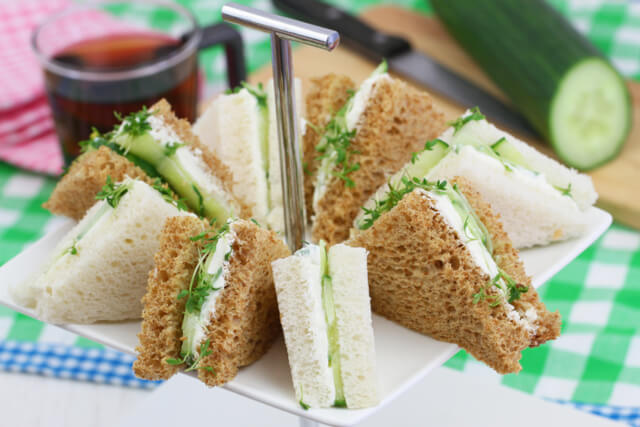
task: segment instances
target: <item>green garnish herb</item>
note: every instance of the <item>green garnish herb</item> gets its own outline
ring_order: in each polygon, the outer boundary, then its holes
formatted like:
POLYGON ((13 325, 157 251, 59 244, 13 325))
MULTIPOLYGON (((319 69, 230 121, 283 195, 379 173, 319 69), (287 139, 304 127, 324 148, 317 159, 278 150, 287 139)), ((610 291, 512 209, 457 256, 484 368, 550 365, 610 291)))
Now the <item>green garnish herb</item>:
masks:
POLYGON ((513 303, 520 298, 522 294, 528 292, 528 287, 523 285, 519 284, 503 270, 499 268, 497 273, 486 286, 480 289, 480 291, 473 295, 473 304, 477 304, 480 300, 488 300, 491 308, 499 306, 501 301, 498 294, 488 294, 488 290, 492 288, 500 289, 504 292, 505 298, 509 303, 513 303))
POLYGON ((413 154, 412 152, 411 163, 414 164, 415 164, 415 161, 416 163, 418 157, 418 153, 414 152, 413 154))
POLYGON ((122 133, 130 135, 132 137, 137 137, 152 129, 148 119, 152 113, 144 105, 142 109, 123 118, 120 113, 114 112, 115 117, 122 122, 120 129, 122 133))
POLYGON ((193 190, 196 194, 198 198, 198 215, 202 217, 204 217, 204 199, 200 191, 196 185, 194 184, 191 185, 193 190))
POLYGON ((169 157, 175 154, 176 150, 181 147, 185 145, 184 144, 177 142, 171 142, 164 146, 164 153, 166 157, 169 157))
POLYGON ((469 122, 472 121, 482 120, 486 118, 480 111, 477 106, 470 109, 471 113, 463 117, 460 117, 455 120, 448 123, 448 125, 454 127, 454 135, 463 127, 469 122))
POLYGON ((553 186, 556 190, 560 191, 563 196, 573 197, 572 196, 571 191, 572 185, 570 182, 566 188, 565 188, 557 186, 553 186))
POLYGON ((92 127, 92 131, 90 135, 89 139, 79 142, 82 154, 92 150, 97 149, 101 146, 105 145, 110 146, 112 133, 108 133, 102 134, 94 127, 92 127))
POLYGON ((254 218, 250 218, 250 221, 254 223, 256 225, 260 227, 260 225, 258 221, 254 218))
POLYGON ((165 201, 172 204, 178 208, 179 210, 188 211, 188 208, 184 200, 185 199, 175 197, 175 193, 167 186, 165 186, 163 182, 160 178, 156 178, 151 186, 157 191, 158 191, 165 201))
POLYGON ((78 253, 77 246, 76 248, 77 241, 74 239, 72 244, 67 250, 68 253, 72 255, 77 255, 78 253))
POLYGON ((316 151, 321 154, 316 159, 321 160, 326 158, 332 160, 334 164, 331 174, 345 181, 346 188, 355 188, 355 182, 347 176, 353 172, 357 171, 360 167, 360 163, 352 163, 350 160, 351 156, 359 152, 350 148, 352 139, 356 136, 356 129, 349 131, 347 128, 344 116, 347 108, 343 107, 336 116, 332 118, 325 128, 325 131, 320 141, 316 147, 316 151))
POLYGON ((301 386, 300 391, 300 397, 299 404, 305 411, 310 409, 310 406, 304 402, 303 401, 303 390, 301 386))
POLYGON ((105 184, 100 192, 96 196, 96 200, 106 200, 107 202, 112 208, 116 208, 120 201, 123 196, 128 192, 130 184, 114 184, 110 176, 107 176, 106 184, 105 184))
MULTIPOLYGON (((185 308, 185 312, 195 313, 199 313, 206 298, 210 292, 220 289, 212 287, 216 281, 222 274, 222 267, 212 274, 208 273, 204 270, 204 265, 208 257, 212 255, 216 248, 218 240, 230 229, 228 221, 218 232, 211 237, 212 231, 205 231, 189 239, 193 241, 203 241, 204 245, 199 251, 198 261, 191 278, 189 288, 181 291, 176 298, 181 299, 187 297, 185 308)), ((232 251, 225 255, 225 260, 228 260, 232 251)))
POLYGON ((258 83, 256 87, 245 82, 240 83, 242 87, 249 91, 249 93, 255 97, 260 107, 267 107, 267 95, 263 87, 262 83, 258 83))
POLYGON ((446 191, 447 181, 429 181, 425 178, 421 179, 415 177, 411 179, 407 176, 403 176, 400 182, 396 188, 389 182, 388 184, 389 190, 385 195, 385 199, 376 200, 373 208, 369 209, 365 207, 362 208, 365 213, 364 219, 358 227, 362 230, 370 228, 377 219, 384 213, 388 212, 399 203, 406 194, 410 193, 417 188, 442 193, 446 191))
POLYGON ((496 155, 500 156, 499 152, 496 150, 499 145, 505 141, 506 141, 506 137, 501 137, 501 138, 497 140, 497 141, 490 145, 491 149, 493 150, 496 155))
POLYGON ((432 151, 434 146, 437 144, 443 144, 447 149, 449 146, 449 144, 442 140, 438 138, 425 142, 424 150, 428 151, 432 151))
POLYGON ((198 356, 194 359, 192 354, 184 355, 181 359, 170 358, 166 359, 166 363, 170 365, 180 365, 185 363, 189 365, 185 370, 185 372, 202 369, 208 372, 215 373, 214 369, 210 366, 198 366, 203 358, 211 354, 212 350, 209 349, 210 345, 210 341, 208 338, 205 342, 201 343, 199 353, 198 351, 198 356))
POLYGON ((255 97, 260 107, 267 107, 267 96, 266 92, 263 87, 262 83, 259 83, 255 86, 243 81, 240 85, 232 89, 227 89, 224 94, 237 94, 240 90, 245 89, 252 95, 255 97))

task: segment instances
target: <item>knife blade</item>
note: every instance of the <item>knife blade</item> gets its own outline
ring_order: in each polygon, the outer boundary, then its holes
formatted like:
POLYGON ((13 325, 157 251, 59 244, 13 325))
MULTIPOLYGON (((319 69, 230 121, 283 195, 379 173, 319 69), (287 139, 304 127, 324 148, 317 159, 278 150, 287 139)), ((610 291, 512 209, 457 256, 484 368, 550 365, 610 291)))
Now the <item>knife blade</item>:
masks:
POLYGON ((411 45, 406 39, 379 31, 357 18, 338 8, 316 0, 273 0, 274 5, 281 10, 303 20, 338 31, 344 44, 373 61, 379 62, 385 58, 392 72, 419 83, 467 108, 478 106, 483 114, 502 125, 524 136, 537 137, 537 133, 522 115, 473 83, 424 54, 413 49, 411 45))

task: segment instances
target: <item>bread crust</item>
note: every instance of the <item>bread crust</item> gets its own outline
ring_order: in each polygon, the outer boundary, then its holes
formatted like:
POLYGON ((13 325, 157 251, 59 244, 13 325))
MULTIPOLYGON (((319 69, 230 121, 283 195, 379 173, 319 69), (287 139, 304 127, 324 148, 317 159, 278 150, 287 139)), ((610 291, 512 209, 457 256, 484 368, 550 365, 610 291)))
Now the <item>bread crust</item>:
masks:
POLYGON ((421 149, 426 141, 437 136, 445 128, 444 116, 433 104, 431 97, 428 93, 418 90, 397 79, 381 79, 374 86, 372 96, 359 122, 357 133, 351 143, 351 147, 356 153, 351 156, 351 162, 360 164, 360 168, 348 175, 355 183, 355 187, 347 188, 343 179, 331 177, 325 193, 319 201, 312 229, 312 235, 315 241, 323 239, 331 245, 342 242, 349 237, 349 230, 362 205, 395 172, 411 159, 411 154, 421 149))
POLYGON ((313 204, 314 178, 318 165, 316 147, 322 135, 322 131, 337 111, 342 108, 349 98, 350 91, 355 90, 355 83, 347 76, 330 73, 321 77, 311 79, 310 88, 305 100, 306 106, 306 120, 310 123, 303 137, 303 160, 305 165, 304 184, 306 212, 309 220, 313 214, 313 204))
POLYGON ((532 303, 538 314, 538 331, 534 336, 523 326, 510 319, 506 306, 490 307, 486 300, 473 304, 473 295, 485 287, 491 278, 478 267, 457 235, 437 212, 432 200, 419 189, 405 196, 394 209, 380 217, 371 228, 357 233, 346 244, 364 247, 369 251, 368 266, 370 291, 373 311, 409 328, 441 340, 458 344, 501 374, 521 371, 519 360, 523 349, 554 338, 559 334, 560 321, 558 313, 549 313, 533 288, 516 251, 502 228, 497 215, 464 180, 458 179, 459 186, 492 236, 495 258, 499 266, 519 283, 530 287, 515 306, 521 309, 532 303))
MULTIPOLYGON (((239 368, 258 360, 269 348, 280 332, 279 315, 270 264, 273 260, 290 255, 287 245, 273 232, 263 229, 248 221, 240 220, 230 225, 237 236, 232 246, 233 251, 225 278, 226 286, 221 292, 216 309, 215 317, 207 327, 210 354, 201 360, 199 365, 212 367, 213 373, 203 369, 198 370, 198 377, 209 386, 221 385, 235 377, 239 368)), ((180 291, 188 288, 203 242, 190 239, 210 227, 204 222, 194 217, 175 217, 168 220, 162 232, 160 251, 156 255, 156 267, 149 277, 147 293, 143 299, 144 304, 142 330, 139 335, 138 358, 134 364, 134 371, 137 376, 147 379, 167 379, 177 372, 181 367, 165 363, 167 358, 180 358, 183 316, 186 298, 178 300, 177 296, 180 291)))
POLYGON ((97 150, 93 150, 83 154, 72 163, 68 171, 56 185, 48 201, 42 205, 53 214, 66 216, 79 221, 96 202, 96 195, 105 184, 108 176, 115 182, 121 181, 127 176, 141 180, 151 185, 153 181, 144 171, 124 157, 116 153, 107 147, 103 146, 97 150))
POLYGON ((183 315, 187 298, 178 299, 177 295, 183 290, 188 288, 192 273, 198 261, 198 245, 191 241, 190 237, 197 235, 205 229, 204 223, 193 216, 169 217, 161 230, 160 247, 154 257, 155 267, 149 274, 146 293, 142 299, 143 306, 141 331, 138 335, 139 345, 135 348, 139 356, 133 365, 134 372, 138 377, 150 380, 168 379, 178 371, 179 367, 165 362, 169 358, 180 359, 183 315))

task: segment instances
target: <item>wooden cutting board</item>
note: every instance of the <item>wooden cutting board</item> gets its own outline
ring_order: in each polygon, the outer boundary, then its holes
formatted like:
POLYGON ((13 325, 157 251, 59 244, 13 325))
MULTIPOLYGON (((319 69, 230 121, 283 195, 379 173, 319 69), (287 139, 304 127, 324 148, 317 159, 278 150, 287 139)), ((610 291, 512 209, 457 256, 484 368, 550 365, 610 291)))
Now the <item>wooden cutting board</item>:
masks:
MULTIPOLYGON (((451 37, 436 19, 395 7, 380 6, 368 10, 361 16, 373 26, 383 31, 403 36, 410 40, 415 49, 424 52, 439 62, 456 71, 497 96, 505 99, 499 90, 451 37)), ((598 206, 610 212, 617 221, 640 229, 640 84, 636 82, 628 82, 633 104, 633 129, 625 146, 617 159, 590 173, 599 194, 598 206)), ((318 49, 304 46, 294 50, 293 58, 295 75, 303 80, 303 87, 308 87, 307 79, 331 72, 350 75, 357 83, 366 78, 376 65, 344 47, 339 47, 332 52, 325 52, 318 49)), ((434 93, 434 98, 448 119, 454 119, 465 110, 458 105, 434 93)), ((271 77, 271 64, 252 74, 250 80, 254 82, 265 82, 271 77)), ((527 139, 533 146, 548 154, 552 154, 550 147, 538 141, 527 139)))

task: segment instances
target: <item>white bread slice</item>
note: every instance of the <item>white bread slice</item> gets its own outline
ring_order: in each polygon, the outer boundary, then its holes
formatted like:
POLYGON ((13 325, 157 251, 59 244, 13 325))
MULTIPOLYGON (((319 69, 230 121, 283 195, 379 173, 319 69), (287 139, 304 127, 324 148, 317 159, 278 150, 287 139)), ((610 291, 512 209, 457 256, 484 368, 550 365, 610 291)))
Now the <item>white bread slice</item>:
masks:
MULTIPOLYGON (((595 190, 591 179, 588 175, 580 173, 573 169, 567 167, 553 159, 541 153, 528 144, 501 130, 485 120, 475 120, 467 123, 458 133, 467 132, 472 133, 476 142, 487 145, 492 144, 503 137, 522 154, 531 169, 544 175, 549 183, 560 188, 566 188, 571 183, 571 194, 573 199, 583 211, 594 204, 598 196, 595 190)), ((449 143, 453 139, 454 129, 450 127, 439 138, 449 143)), ((470 114, 468 110, 463 116, 470 114)))
POLYGON ((326 324, 322 305, 321 288, 321 260, 320 247, 309 245, 294 255, 272 262, 272 267, 280 315, 296 398, 296 400, 312 407, 328 407, 334 404, 335 397, 335 388, 332 370, 328 365, 329 350, 326 324))
POLYGON ((153 257, 159 245, 158 234, 167 217, 186 214, 164 200, 158 192, 141 181, 131 180, 131 187, 121 199, 118 205, 94 224, 76 244, 77 254, 64 253, 61 258, 57 257, 73 244, 74 239, 107 202, 101 201, 95 204, 84 217, 62 240, 53 252, 53 257, 42 272, 32 281, 24 283, 13 290, 13 296, 19 303, 34 307, 39 318, 52 323, 92 323, 98 321, 112 321, 141 318, 142 309, 141 298, 145 293, 148 272, 153 268, 153 257))
POLYGON ((252 216, 262 224, 266 222, 269 206, 267 181, 264 170, 261 149, 261 141, 264 123, 256 98, 246 89, 242 89, 237 93, 219 96, 213 101, 195 123, 192 130, 208 148, 213 151, 232 172, 231 190, 235 196, 250 208, 252 216))
POLYGON ((363 248, 355 248, 341 244, 331 246, 328 252, 328 263, 332 284, 334 303, 338 328, 341 370, 345 400, 349 408, 361 408, 374 406, 379 402, 378 393, 378 379, 376 373, 376 364, 367 273, 367 251, 363 248))
MULTIPOLYGON (((267 222, 268 227, 277 232, 284 232, 284 216, 280 158, 280 143, 278 133, 278 127, 276 115, 275 97, 273 80, 270 80, 266 86, 268 111, 269 111, 269 167, 268 176, 270 192, 270 200, 271 210, 268 215, 267 222)), ((294 79, 296 117, 298 118, 298 127, 300 142, 302 145, 302 138, 306 131, 305 112, 305 103, 302 96, 302 84, 299 78, 294 79)))
POLYGON ((516 248, 524 248, 579 236, 585 233, 591 220, 592 211, 582 211, 571 197, 566 196, 543 181, 545 176, 522 173, 517 170, 507 171, 500 161, 469 146, 459 147, 458 152, 452 151, 435 166, 427 175, 427 179, 450 179, 456 176, 461 176, 472 182, 475 188, 500 216, 505 230, 516 248))

